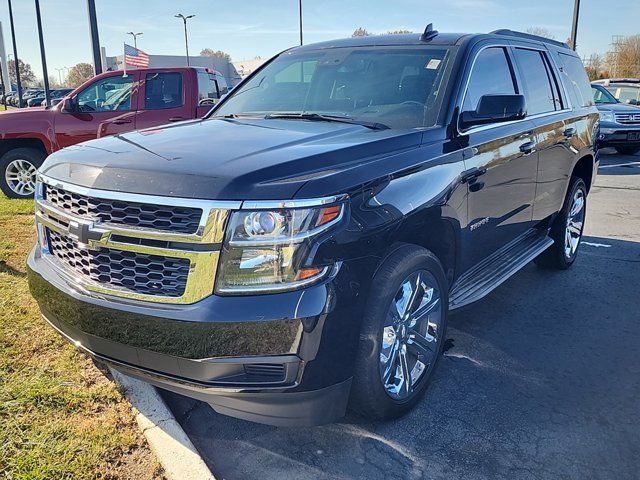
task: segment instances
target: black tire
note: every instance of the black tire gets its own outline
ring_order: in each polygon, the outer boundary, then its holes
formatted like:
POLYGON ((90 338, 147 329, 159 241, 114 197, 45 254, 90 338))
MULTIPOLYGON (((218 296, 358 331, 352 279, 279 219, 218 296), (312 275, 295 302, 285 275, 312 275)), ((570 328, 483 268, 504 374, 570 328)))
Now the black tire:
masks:
POLYGON ((369 302, 364 315, 359 342, 349 407, 366 418, 377 420, 387 420, 402 416, 414 407, 422 398, 441 354, 446 334, 448 307, 448 287, 443 269, 438 259, 428 250, 412 245, 405 244, 400 246, 383 262, 373 279, 369 302), (438 328, 437 342, 429 365, 416 383, 414 391, 405 399, 400 400, 392 398, 383 385, 380 368, 380 354, 382 346, 382 334, 390 307, 403 282, 414 273, 428 271, 436 281, 440 295, 441 308, 438 313, 440 324, 438 328))
POLYGON ((619 154, 628 155, 633 155, 640 151, 640 147, 615 147, 615 149, 619 154))
POLYGON ((39 150, 31 148, 16 148, 5 153, 0 159, 0 189, 7 197, 17 199, 33 198, 33 191, 26 192, 22 194, 14 190, 7 180, 7 171, 12 163, 18 160, 22 160, 30 164, 37 169, 41 166, 46 157, 45 153, 39 150))
POLYGON ((587 190, 583 179, 573 176, 571 180, 562 210, 558 214, 553 223, 550 232, 550 237, 554 240, 554 244, 535 259, 535 263, 539 266, 545 268, 564 270, 569 268, 576 260, 582 237, 583 229, 586 218, 587 196, 587 190), (567 254, 566 245, 567 226, 570 210, 577 192, 581 192, 584 200, 582 209, 583 209, 582 227, 580 233, 574 253, 567 254))

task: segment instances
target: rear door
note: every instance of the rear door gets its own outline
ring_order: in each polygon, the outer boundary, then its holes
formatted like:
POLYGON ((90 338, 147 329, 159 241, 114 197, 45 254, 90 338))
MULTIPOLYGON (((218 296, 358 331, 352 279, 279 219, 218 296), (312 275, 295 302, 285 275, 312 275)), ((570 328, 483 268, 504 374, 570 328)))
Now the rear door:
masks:
MULTIPOLYGON (((467 172, 477 172, 477 177, 468 180, 468 223, 463 232, 463 269, 469 268, 511 241, 531 227, 537 168, 536 142, 533 121, 524 120, 473 127, 466 131, 461 131, 465 157, 465 168, 467 172)), ((517 83, 513 62, 507 46, 482 46, 472 57, 472 68, 468 76, 462 102, 462 111, 476 110, 481 96, 489 94, 521 94, 521 88, 517 83)))
POLYGON ((137 129, 141 129, 194 118, 196 107, 190 99, 196 97, 191 92, 191 87, 185 76, 185 71, 169 71, 155 70, 143 73, 141 92, 136 120, 137 129))
POLYGON ((139 73, 135 71, 125 76, 120 73, 98 79, 82 90, 73 97, 76 108, 73 112, 58 111, 55 116, 55 134, 58 146, 62 148, 85 141, 136 129, 136 108, 138 97, 139 73))
POLYGON ((571 121, 571 111, 561 93, 559 79, 554 71, 552 61, 546 49, 525 46, 515 46, 512 51, 518 68, 520 82, 523 86, 527 103, 527 114, 535 127, 534 131, 537 139, 538 163, 537 183, 533 217, 533 221, 539 221, 556 212, 561 208, 568 179, 575 155, 571 148, 570 138, 578 133, 571 121))

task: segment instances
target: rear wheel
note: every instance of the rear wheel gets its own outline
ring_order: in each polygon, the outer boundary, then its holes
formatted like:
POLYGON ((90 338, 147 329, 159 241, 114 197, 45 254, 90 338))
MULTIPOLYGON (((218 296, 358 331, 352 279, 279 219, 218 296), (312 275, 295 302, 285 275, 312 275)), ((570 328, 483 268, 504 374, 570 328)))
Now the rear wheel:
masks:
POLYGON ((373 280, 371 298, 364 317, 357 357, 350 404, 352 408, 366 417, 374 419, 389 419, 398 417, 409 411, 422 397, 442 351, 445 336, 448 305, 447 285, 442 267, 436 257, 429 251, 416 246, 407 245, 398 249, 382 265, 373 280))
POLYGON ((629 155, 633 155, 640 151, 640 147, 615 147, 616 151, 620 154, 629 155))
POLYGON ((562 209, 554 221, 550 234, 555 243, 534 260, 538 265, 543 267, 561 269, 567 269, 573 264, 577 256, 583 232, 586 215, 586 206, 587 192, 585 182, 580 177, 572 177, 566 199, 562 209))
POLYGON ((39 150, 30 148, 17 148, 5 153, 0 159, 0 189, 8 198, 30 198, 34 196, 37 169, 41 166, 45 158, 45 153, 39 150))

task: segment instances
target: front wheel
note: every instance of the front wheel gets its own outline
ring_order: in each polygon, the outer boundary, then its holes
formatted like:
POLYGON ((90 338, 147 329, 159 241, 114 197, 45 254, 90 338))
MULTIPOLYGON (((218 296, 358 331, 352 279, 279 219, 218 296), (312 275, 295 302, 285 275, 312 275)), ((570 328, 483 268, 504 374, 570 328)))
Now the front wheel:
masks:
POLYGON ((558 214, 551 228, 550 235, 555 243, 534 260, 539 266, 548 268, 567 269, 573 264, 577 256, 582 237, 586 215, 587 190, 584 181, 578 177, 572 177, 562 210, 558 214))
POLYGON ((36 176, 37 170, 42 164, 46 156, 44 152, 31 148, 16 148, 4 154, 0 159, 0 189, 8 198, 23 199, 33 197, 35 190, 36 176))
POLYGON ((640 151, 640 147, 615 147, 616 151, 620 154, 627 155, 633 155, 640 151))
POLYGON ((448 289, 442 266, 436 257, 426 249, 411 245, 402 245, 381 266, 373 279, 370 300, 363 319, 350 400, 351 408, 368 418, 380 420, 396 418, 406 413, 423 397, 429 380, 441 355, 445 337, 448 306, 448 289))

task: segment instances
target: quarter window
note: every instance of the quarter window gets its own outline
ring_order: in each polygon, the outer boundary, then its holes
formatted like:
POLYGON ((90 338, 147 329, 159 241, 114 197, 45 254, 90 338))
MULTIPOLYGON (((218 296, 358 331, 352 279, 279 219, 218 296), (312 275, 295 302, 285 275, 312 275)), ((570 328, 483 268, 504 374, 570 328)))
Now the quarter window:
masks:
POLYGON ((198 101, 200 102, 207 99, 216 99, 220 98, 221 93, 219 91, 219 87, 215 78, 214 74, 203 71, 199 71, 197 75, 198 81, 198 101))
POLYGON ((559 53, 559 57, 562 65, 561 69, 563 80, 566 86, 572 101, 573 107, 585 107, 594 105, 594 101, 586 71, 579 57, 576 56, 559 53))
POLYGON ((482 50, 477 56, 472 70, 464 100, 463 106, 463 110, 468 111, 476 110, 480 99, 484 95, 494 94, 497 95, 512 95, 517 93, 512 70, 504 48, 500 47, 492 47, 482 50))
POLYGON ((102 79, 92 84, 77 95, 77 104, 79 112, 131 111, 131 98, 133 87, 133 77, 114 76, 102 79))
POLYGON ((521 72, 524 82, 527 105, 527 111, 528 115, 550 112, 555 110, 554 94, 552 88, 551 79, 549 78, 542 52, 532 50, 516 48, 515 52, 515 56, 521 72))
POLYGON ((145 105, 147 110, 153 110, 179 107, 183 105, 182 84, 182 74, 175 72, 169 72, 165 73, 150 73, 146 75, 145 88, 145 105))

